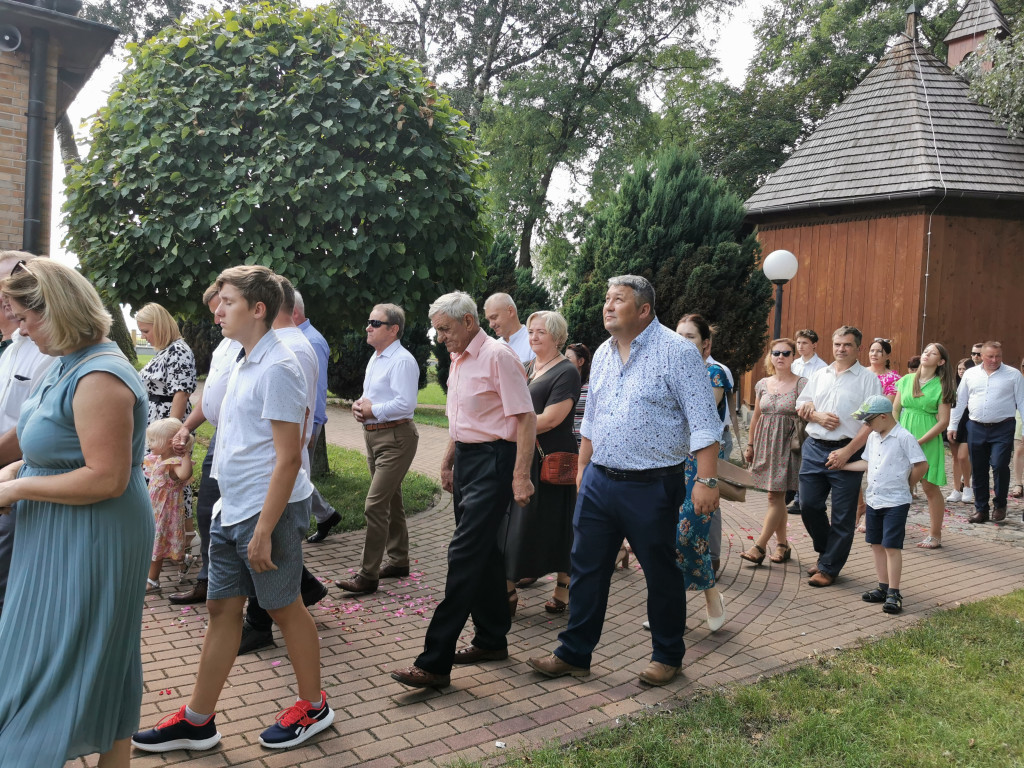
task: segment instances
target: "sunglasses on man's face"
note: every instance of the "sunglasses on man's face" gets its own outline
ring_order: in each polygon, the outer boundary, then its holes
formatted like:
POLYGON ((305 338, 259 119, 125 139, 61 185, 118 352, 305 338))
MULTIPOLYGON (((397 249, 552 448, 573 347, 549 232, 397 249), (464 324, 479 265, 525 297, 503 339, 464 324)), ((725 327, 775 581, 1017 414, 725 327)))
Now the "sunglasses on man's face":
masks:
POLYGON ((983 354, 979 351, 980 352, 973 352, 972 350, 971 357, 978 357, 982 355, 983 354))
POLYGON ((374 319, 369 319, 367 324, 374 328, 379 328, 383 326, 393 324, 386 321, 382 321, 374 319))
POLYGON ((789 357, 793 354, 791 350, 781 350, 779 351, 772 351, 771 354, 774 357, 789 357))

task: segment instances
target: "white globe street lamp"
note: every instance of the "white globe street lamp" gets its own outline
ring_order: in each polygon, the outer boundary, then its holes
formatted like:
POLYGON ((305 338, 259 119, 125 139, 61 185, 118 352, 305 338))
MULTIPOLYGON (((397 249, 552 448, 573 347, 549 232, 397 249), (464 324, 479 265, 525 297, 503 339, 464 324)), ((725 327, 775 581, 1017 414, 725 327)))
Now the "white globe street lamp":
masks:
POLYGON ((783 286, 794 277, 798 269, 798 261, 795 255, 787 250, 776 250, 769 254, 764 260, 762 268, 765 275, 776 286, 775 307, 774 338, 781 338, 781 318, 783 286))

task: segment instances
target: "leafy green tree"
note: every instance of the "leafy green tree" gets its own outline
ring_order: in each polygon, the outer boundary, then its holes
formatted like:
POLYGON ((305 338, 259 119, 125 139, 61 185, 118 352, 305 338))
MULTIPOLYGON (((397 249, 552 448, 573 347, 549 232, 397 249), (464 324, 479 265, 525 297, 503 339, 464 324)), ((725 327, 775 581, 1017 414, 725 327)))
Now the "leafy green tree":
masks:
POLYGON ((970 90, 973 96, 992 110, 994 116, 1004 124, 1012 136, 1024 136, 1024 42, 1017 35, 1000 42, 990 36, 973 57, 968 57, 962 65, 962 73, 971 80, 970 90))
MULTIPOLYGON (((373 350, 366 342, 366 332, 362 331, 347 331, 335 335, 332 341, 332 359, 328 366, 328 387, 331 392, 342 398, 355 399, 361 395, 366 367, 373 350)), ((419 389, 426 386, 427 363, 431 350, 431 343, 427 336, 428 324, 424 324, 426 319, 425 314, 421 317, 406 317, 410 321, 415 321, 415 324, 406 326, 401 342, 413 355, 420 367, 419 389)), ((370 306, 365 314, 369 314, 370 306)))
POLYGON ((203 290, 223 268, 240 263, 265 265, 290 278, 302 290, 308 312, 331 341, 348 324, 361 327, 369 307, 384 300, 400 303, 414 320, 443 285, 472 285, 483 275, 481 257, 490 239, 481 216, 483 167, 460 115, 412 61, 347 17, 324 6, 312 10, 262 2, 234 11, 214 12, 187 26, 168 29, 130 50, 131 64, 92 127, 89 156, 69 175, 66 217, 70 239, 90 279, 125 303, 160 302, 174 312, 195 313, 203 290))
POLYGON ((743 235, 744 204, 724 183, 702 170, 696 151, 670 148, 649 161, 641 159, 623 179, 617 193, 595 216, 591 230, 571 268, 569 296, 564 309, 572 337, 594 348, 607 338, 601 311, 609 277, 620 274, 644 275, 655 286, 658 319, 672 328, 681 315, 697 311, 717 327, 714 356, 738 373, 749 370, 761 356, 767 339, 767 318, 771 305, 772 287, 756 265, 759 249, 754 235, 743 235))

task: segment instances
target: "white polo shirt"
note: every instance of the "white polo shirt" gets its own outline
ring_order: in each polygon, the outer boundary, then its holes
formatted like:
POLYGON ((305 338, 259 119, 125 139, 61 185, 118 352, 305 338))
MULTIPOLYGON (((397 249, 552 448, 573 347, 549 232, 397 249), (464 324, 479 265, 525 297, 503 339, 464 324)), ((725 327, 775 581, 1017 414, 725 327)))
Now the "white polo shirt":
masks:
POLYGON ((0 435, 17 426, 22 405, 36 385, 43 379, 45 373, 56 358, 43 354, 30 338, 15 330, 12 336, 12 343, 0 357, 0 435))
POLYGON ((874 509, 885 509, 911 503, 912 499, 908 478, 913 465, 927 459, 918 442, 909 431, 898 423, 883 437, 874 431, 868 436, 863 456, 868 461, 867 484, 864 501, 874 509))
MULTIPOLYGON (((218 481, 221 497, 214 507, 213 516, 220 514, 222 526, 235 525, 260 513, 269 488, 271 474, 277 459, 273 441, 271 421, 291 422, 302 426, 309 398, 306 380, 297 358, 273 332, 268 332, 232 370, 221 409, 212 475, 218 481)), ((307 499, 314 489, 305 470, 300 469, 289 502, 307 499)))
POLYGON ((210 367, 202 392, 202 406, 204 418, 216 428, 219 421, 219 415, 230 374, 238 358, 239 353, 242 349, 242 345, 237 341, 224 337, 212 354, 210 367))

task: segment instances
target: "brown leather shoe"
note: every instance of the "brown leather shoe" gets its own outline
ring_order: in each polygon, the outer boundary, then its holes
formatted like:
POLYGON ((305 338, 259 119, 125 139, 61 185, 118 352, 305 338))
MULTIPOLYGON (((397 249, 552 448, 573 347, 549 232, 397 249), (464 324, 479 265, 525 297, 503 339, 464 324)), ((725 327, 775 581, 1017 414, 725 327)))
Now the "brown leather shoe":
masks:
POLYGON ((382 567, 379 572, 379 579, 390 578, 404 578, 410 576, 410 569, 408 565, 404 566, 398 566, 391 564, 382 567))
POLYGON ((819 572, 817 566, 815 565, 807 568, 806 572, 809 577, 813 576, 819 572))
POLYGON ((395 671, 391 673, 391 677, 395 680, 407 686, 414 688, 436 688, 438 689, 450 686, 450 675, 441 675, 428 672, 412 665, 411 667, 395 671))
POLYGON ((485 649, 472 645, 456 651, 453 661, 454 664, 476 664, 480 662, 506 660, 509 656, 507 648, 499 649, 485 649))
POLYGON ((808 584, 813 587, 826 587, 832 585, 835 579, 836 578, 822 571, 818 571, 809 579, 808 584))
POLYGON ((377 591, 379 582, 376 580, 370 580, 357 573, 356 576, 349 580, 340 580, 335 582, 336 586, 345 591, 354 595, 365 594, 369 594, 377 591))
POLYGON ((980 524, 990 522, 989 512, 986 508, 986 510, 976 511, 974 515, 968 518, 968 522, 974 524, 980 524))
POLYGON ((528 664, 535 670, 548 677, 555 678, 564 676, 583 677, 590 674, 589 668, 582 668, 569 664, 553 654, 547 656, 528 659, 528 664))
POLYGON ((654 686, 663 686, 670 682, 680 673, 681 666, 672 666, 659 662, 651 661, 645 670, 639 674, 639 679, 646 684, 654 686))
POLYGON ((991 518, 992 522, 1003 522, 1006 517, 1006 507, 1002 506, 994 505, 992 511, 991 518))
POLYGON ((169 602, 173 604, 181 605, 205 603, 207 599, 207 592, 208 584, 207 580, 198 580, 191 590, 184 592, 175 593, 168 596, 169 602))

